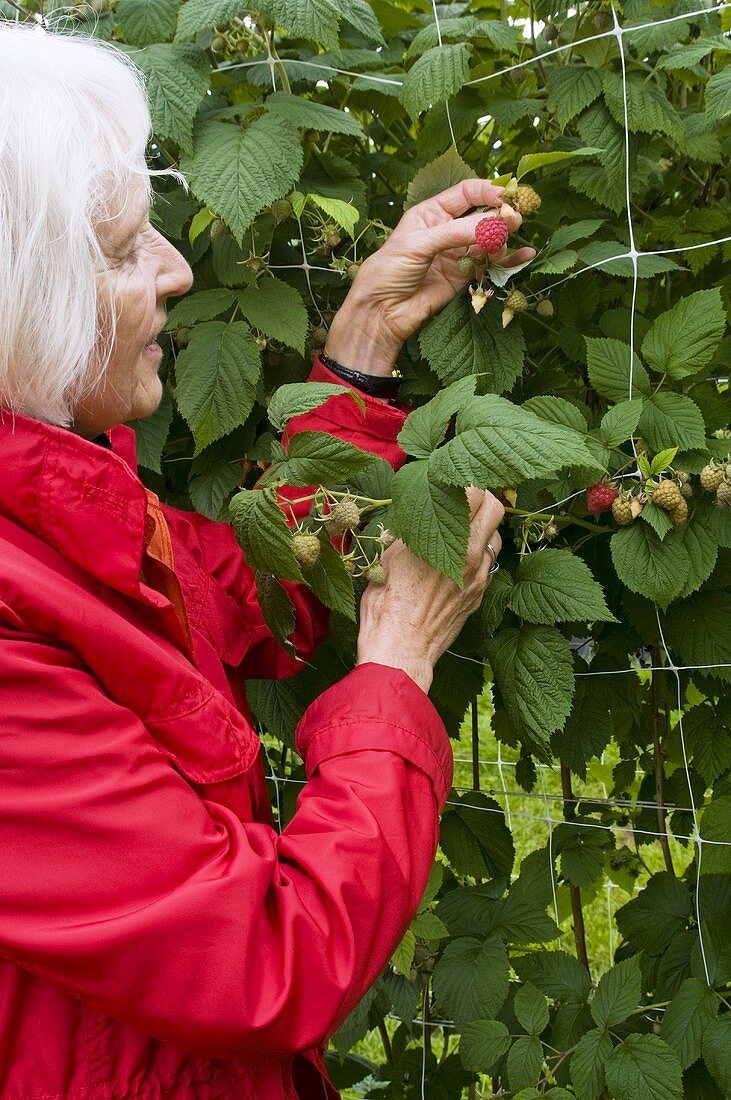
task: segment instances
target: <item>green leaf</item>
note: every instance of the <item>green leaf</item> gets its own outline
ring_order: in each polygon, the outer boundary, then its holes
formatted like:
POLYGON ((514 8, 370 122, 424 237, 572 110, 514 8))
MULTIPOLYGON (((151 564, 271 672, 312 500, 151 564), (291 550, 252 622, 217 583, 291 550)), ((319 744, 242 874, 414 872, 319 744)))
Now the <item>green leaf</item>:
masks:
POLYGON ((606 446, 611 447, 617 447, 632 437, 637 427, 643 408, 643 403, 641 399, 626 399, 609 409, 602 419, 600 429, 601 436, 606 446))
POLYGON ((286 196, 299 176, 303 163, 303 154, 296 128, 276 116, 266 115, 245 128, 214 120, 205 121, 195 130, 193 151, 181 158, 181 169, 188 179, 194 192, 227 223, 239 245, 243 245, 243 235, 257 214, 276 199, 286 196))
POLYGON ((642 981, 639 961, 639 957, 635 955, 611 967, 601 978, 590 1006, 592 1017, 599 1027, 606 1030, 624 1021, 639 1004, 642 991, 642 981))
POLYGON ((257 0, 257 10, 274 21, 277 27, 281 27, 293 37, 301 37, 321 44, 331 49, 336 49, 338 44, 338 32, 341 13, 339 6, 331 0, 257 0))
POLYGON ((499 392, 510 390, 522 372, 526 344, 521 330, 516 324, 503 331, 496 305, 490 301, 478 317, 472 309, 467 294, 459 294, 419 332, 420 351, 440 379, 447 384, 467 376, 480 374, 483 387, 499 392))
POLYGON ((238 300, 242 312, 251 325, 268 337, 281 342, 304 354, 307 332, 309 324, 307 312, 300 294, 294 287, 274 277, 266 277, 258 280, 239 293, 238 300))
POLYGON ((422 911, 413 919, 411 927, 417 939, 428 941, 447 938, 449 934, 447 928, 434 912, 428 911, 422 911))
POLYGON ((477 28, 478 22, 474 16, 465 16, 463 17, 449 17, 440 20, 439 33, 435 22, 430 23, 419 31, 412 40, 406 54, 407 59, 414 58, 439 45, 440 37, 442 41, 448 41, 452 39, 462 40, 471 37, 477 28))
POLYGON ((344 19, 349 23, 367 39, 380 45, 385 45, 385 40, 378 20, 370 4, 365 0, 349 0, 349 3, 340 10, 344 19))
POLYGON ((517 990, 514 1000, 514 1010, 517 1020, 528 1034, 538 1036, 548 1027, 549 1017, 548 1002, 543 994, 532 983, 528 982, 517 990))
POLYGON ((704 1060, 712 1076, 726 1097, 731 1095, 731 1016, 726 1015, 714 1020, 706 1026, 702 1041, 702 1051, 704 1060))
MULTIPOLYGON (((699 830, 701 837, 709 843, 704 845, 701 872, 705 874, 716 873, 731 874, 731 795, 725 795, 713 799, 701 815, 699 830)), ((728 734, 725 730, 723 736, 728 734)))
POLYGON ((467 792, 446 808, 441 819, 440 836, 440 846, 449 859, 451 866, 461 874, 480 879, 510 876, 515 858, 512 836, 505 822, 503 810, 495 800, 480 792, 467 792))
MULTIPOLYGON (((581 220, 559 227, 550 239, 550 245, 552 249, 558 250, 594 234, 605 222, 601 219, 591 219, 587 220, 581 220)), ((562 68, 553 72, 566 72, 562 68)))
MULTIPOLYGON (((626 82, 626 94, 629 130, 634 133, 662 133, 676 139, 682 134, 683 128, 681 119, 671 102, 657 84, 648 82, 641 78, 629 77, 626 82)), ((623 127, 625 122, 625 106, 624 83, 622 73, 606 69, 603 80, 605 102, 616 122, 623 127)))
POLYGON ((154 133, 161 138, 172 139, 186 152, 190 151, 193 141, 193 120, 208 91, 209 71, 204 53, 192 45, 156 43, 140 51, 129 48, 125 50, 145 75, 154 133))
POLYGON ((711 363, 725 331, 726 325, 726 315, 719 288, 699 291, 679 300, 669 311, 660 315, 653 323, 642 343, 642 353, 650 368, 674 379, 683 379, 700 371, 711 363))
POLYGON ((178 20, 177 38, 192 38, 200 31, 209 29, 217 25, 222 26, 235 16, 240 16, 242 12, 242 0, 186 0, 181 8, 178 20))
POLYGON ((295 646, 288 640, 295 628, 295 611, 293 603, 284 587, 274 575, 266 570, 255 572, 255 580, 257 592, 257 599, 266 625, 277 642, 292 656, 296 656, 295 646))
POLYGON ((719 591, 707 591, 678 605, 667 616, 666 636, 673 653, 685 664, 705 666, 702 673, 727 681, 731 681, 731 632, 731 594, 719 591))
POLYGON ((344 385, 320 382, 305 382, 303 383, 291 383, 280 386, 273 396, 267 408, 267 414, 270 422, 278 431, 282 431, 290 419, 308 412, 323 405, 333 396, 346 395, 352 398, 365 414, 365 404, 361 396, 352 389, 344 385))
POLYGON ((679 595, 683 598, 690 596, 710 577, 715 567, 718 555, 718 538, 713 522, 713 515, 696 510, 689 521, 678 528, 678 536, 673 535, 682 545, 687 556, 688 566, 688 573, 686 581, 679 595))
POLYGON ((248 327, 242 322, 209 321, 194 328, 188 346, 179 352, 176 364, 176 384, 175 396, 180 410, 194 433, 197 453, 245 421, 254 404, 261 367, 258 349, 248 327))
POLYGON ((662 1023, 661 1036, 678 1054, 682 1069, 686 1069, 700 1057, 703 1035, 708 1025, 717 1014, 718 1002, 713 990, 704 982, 697 978, 691 977, 684 981, 665 1013, 662 1023))
POLYGON ((515 614, 526 621, 551 625, 561 621, 581 622, 617 621, 607 608, 601 587, 594 579, 586 563, 567 549, 543 549, 523 557, 518 568, 515 584, 511 591, 509 605, 515 614))
POLYGON ((160 403, 157 408, 150 416, 140 419, 136 419, 128 422, 128 426, 134 428, 136 435, 136 458, 139 465, 160 474, 162 457, 163 452, 168 436, 173 417, 173 406, 169 391, 165 389, 160 403))
POLYGON ((317 193, 308 193, 307 198, 317 205, 352 237, 354 237, 355 226, 360 217, 360 213, 353 204, 338 198, 317 193))
POLYGON ((515 54, 519 52, 519 44, 522 38, 519 26, 510 25, 507 21, 490 19, 480 21, 475 31, 475 37, 487 37, 497 51, 515 54))
POLYGON ((308 487, 321 484, 339 485, 374 460, 375 456, 343 440, 322 432, 302 431, 295 434, 289 445, 286 460, 273 464, 260 480, 260 484, 265 485, 276 483, 308 487))
POLYGON ((462 406, 465 400, 474 395, 477 378, 469 376, 454 383, 438 393, 433 399, 410 413, 396 440, 406 453, 418 458, 427 458, 443 439, 451 418, 462 406))
POLYGON ((508 1053, 507 1064, 508 1081, 511 1089, 520 1090, 536 1082, 541 1075, 543 1064, 543 1048, 539 1039, 534 1036, 523 1036, 516 1040, 508 1053))
POLYGON ((681 527, 671 531, 662 541, 648 524, 637 523, 618 531, 612 536, 610 544, 612 560, 618 577, 626 587, 665 607, 681 594, 689 578, 691 566, 681 527))
POLYGON ((473 1072, 488 1072, 500 1058, 504 1056, 510 1048, 512 1040, 505 1025, 500 1021, 485 1019, 487 1020, 476 1020, 467 1024, 462 1028, 459 1045, 459 1053, 464 1068, 473 1072))
POLYGON ((570 1062, 571 1079, 577 1097, 581 1100, 599 1100, 604 1088, 606 1063, 613 1050, 612 1038, 605 1032, 598 1028, 586 1032, 579 1042, 570 1062))
POLYGON ((472 937, 453 939, 446 947, 433 972, 433 989, 438 1002, 460 1029, 465 1025, 476 1020, 495 1017, 500 1011, 507 997, 509 985, 509 970, 505 946, 499 938, 493 937, 482 942, 472 937))
POLYGON ((658 1036, 650 1034, 631 1034, 612 1053, 607 1060, 605 1070, 607 1085, 612 1095, 630 1100, 683 1100, 684 1093, 681 1077, 681 1067, 676 1053, 658 1036))
POLYGON ((581 436, 572 430, 552 424, 496 395, 491 394, 470 399, 459 414, 455 437, 433 453, 429 461, 433 477, 451 484, 466 485, 472 484, 482 488, 501 489, 530 478, 550 476, 565 466, 595 466, 594 462, 581 436))
POLYGON ((692 913, 691 899, 687 887, 667 872, 659 872, 651 877, 644 890, 616 911, 615 919, 621 935, 635 947, 653 955, 659 954, 686 928, 692 913))
POLYGON ((398 98, 414 120, 422 111, 434 104, 442 103, 461 89, 469 77, 469 54, 465 43, 438 46, 425 52, 415 63, 406 75, 398 98))
POLYGON ((188 326, 214 319, 232 306, 236 298, 235 292, 224 287, 220 287, 190 294, 181 299, 170 311, 165 328, 166 331, 173 331, 179 327, 188 326))
POLYGON ((724 38, 720 36, 714 38, 706 37, 700 37, 687 46, 675 43, 671 46, 670 52, 661 57, 656 64, 655 68, 659 70, 675 70, 693 67, 714 50, 729 50, 729 42, 724 38))
POLYGON ((675 446, 680 450, 705 449, 705 427, 700 409, 689 397, 662 389, 646 399, 638 427, 639 432, 646 440, 653 451, 675 446))
POLYGON ((266 110, 300 128, 310 129, 326 133, 337 133, 362 138, 364 134, 354 115, 330 106, 283 91, 277 91, 268 96, 264 103, 266 110))
POLYGON ((548 996, 559 1001, 586 1000, 591 987, 589 974, 575 957, 560 951, 543 951, 513 958, 511 963, 521 979, 530 982, 548 996))
POLYGON ((409 977, 416 947, 416 936, 410 927, 405 933, 403 938, 393 955, 391 957, 390 961, 397 971, 407 977, 409 977))
POLYGON ((661 473, 669 467, 677 453, 677 447, 661 450, 653 459, 650 468, 650 472, 651 476, 655 476, 661 473))
POLYGON ((673 529, 673 525, 667 512, 666 512, 648 500, 644 506, 639 517, 653 529, 661 540, 673 529))
MULTIPOLYGON (((606 338, 592 338, 586 337, 588 376, 592 386, 601 395, 614 402, 623 402, 629 399, 630 347, 622 341, 606 338)), ((650 395, 650 384, 649 377, 636 352, 632 359, 632 398, 650 395)))
POLYGON ((127 43, 145 47, 155 42, 159 43, 169 41, 175 33, 179 0, 118 0, 115 13, 127 43))
POLYGON ((464 571, 470 533, 470 508, 464 488, 457 486, 445 486, 432 477, 428 461, 417 461, 405 465, 395 476, 392 486, 393 505, 392 526, 394 531, 414 553, 449 577, 461 588, 464 583, 464 571))
POLYGON ((453 145, 447 151, 420 169, 408 185, 406 201, 403 206, 405 210, 427 199, 431 198, 452 186, 465 180, 477 178, 477 174, 461 157, 453 145))
POLYGON ((592 886, 601 876, 604 866, 603 848, 607 843, 607 835, 603 830, 596 828, 587 828, 580 823, 575 824, 561 823, 554 831, 554 851, 560 856, 562 876, 570 883, 581 888, 592 886))
POLYGON ((518 735, 524 734, 533 745, 545 748, 549 734, 562 726, 571 709, 574 686, 571 652, 567 641, 556 628, 530 625, 519 631, 512 628, 502 631, 486 643, 485 650, 494 672, 511 725, 518 735))
POLYGON ((196 510, 211 519, 221 521, 227 518, 226 502, 230 494, 237 486, 241 475, 241 467, 239 463, 222 460, 211 465, 198 474, 192 475, 188 487, 191 500, 196 510))
POLYGON ((708 81, 705 88, 706 117, 711 122, 725 118, 731 111, 731 69, 728 66, 713 74, 708 81))
POLYGON ((322 541, 318 561, 312 566, 303 568, 302 572, 305 580, 325 606, 341 614, 355 623, 355 599, 352 579, 346 570, 341 556, 329 541, 322 541))
POLYGON ((521 407, 549 422, 570 428, 582 434, 587 431, 587 423, 581 411, 573 404, 565 399, 550 395, 542 395, 528 399, 521 407))
POLYGON ((302 581, 302 574, 293 552, 293 532, 287 525, 283 512, 278 505, 274 491, 259 488, 252 490, 242 490, 233 497, 230 503, 230 511, 235 532, 249 564, 256 570, 275 573, 282 580, 302 581))
POLYGON ((558 151, 525 155, 520 158, 516 171, 516 175, 519 180, 529 173, 547 165, 556 163, 573 158, 600 154, 603 150, 593 147, 586 147, 570 151, 558 151))
POLYGON ((548 93, 546 105, 550 111, 555 111, 559 125, 563 128, 574 118, 598 98, 602 90, 602 79, 600 70, 587 66, 575 64, 569 66, 555 66, 549 69, 547 83, 548 93))

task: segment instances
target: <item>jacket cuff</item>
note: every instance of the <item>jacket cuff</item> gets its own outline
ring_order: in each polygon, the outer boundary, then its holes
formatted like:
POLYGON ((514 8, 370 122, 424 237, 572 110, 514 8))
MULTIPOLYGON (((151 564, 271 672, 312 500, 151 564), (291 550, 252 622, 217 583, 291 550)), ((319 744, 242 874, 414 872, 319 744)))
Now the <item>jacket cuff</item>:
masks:
MULTIPOLYGON (((410 406, 395 399, 388 402, 365 393, 329 370, 319 356, 315 356, 308 381, 329 382, 351 389, 361 397, 366 407, 366 422, 374 428, 380 429, 379 434, 398 434, 408 414, 412 410, 410 406)), ((356 424, 362 428, 364 420, 363 414, 356 404, 350 400, 346 402, 335 396, 324 407, 332 416, 335 412, 335 422, 343 423, 341 411, 345 412, 349 405, 356 416, 346 416, 346 422, 356 424)))
POLYGON ((453 754, 447 733, 441 718, 426 694, 403 670, 371 662, 358 666, 319 696, 308 708, 298 724, 295 736, 296 749, 303 758, 308 779, 322 762, 332 757, 365 750, 379 750, 397 754, 426 773, 431 779, 440 813, 445 803, 453 781, 453 754))

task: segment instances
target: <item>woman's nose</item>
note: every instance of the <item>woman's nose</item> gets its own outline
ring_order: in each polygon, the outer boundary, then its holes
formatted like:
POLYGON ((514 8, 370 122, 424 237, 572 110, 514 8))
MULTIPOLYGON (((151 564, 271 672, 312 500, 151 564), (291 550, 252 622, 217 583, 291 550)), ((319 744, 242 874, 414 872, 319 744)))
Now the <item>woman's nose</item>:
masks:
POLYGON ((169 296, 182 296, 192 287, 194 276, 190 266, 183 256, 168 240, 163 259, 159 270, 157 282, 157 296, 161 298, 169 296))

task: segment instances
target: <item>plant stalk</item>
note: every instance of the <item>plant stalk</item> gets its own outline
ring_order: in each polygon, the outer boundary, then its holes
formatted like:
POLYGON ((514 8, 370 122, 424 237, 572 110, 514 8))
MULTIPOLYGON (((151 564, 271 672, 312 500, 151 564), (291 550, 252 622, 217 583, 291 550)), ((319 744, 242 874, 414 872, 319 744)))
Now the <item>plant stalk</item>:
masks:
MULTIPOLYGON (((573 884, 569 884, 573 923, 573 933, 578 959, 588 972, 591 973, 587 953, 585 928, 581 898, 580 888, 573 884)), ((576 821, 575 800, 572 789, 570 768, 561 763, 561 777, 563 798, 564 818, 568 821, 576 821)))
POLYGON ((387 1062, 390 1066, 394 1066, 395 1062, 390 1038, 384 1022, 382 1019, 378 1024, 378 1029, 380 1033, 387 1062))
POLYGON ((472 746, 473 790, 480 791, 479 745, 478 706, 478 697, 476 696, 471 705, 472 746))
POLYGON ((652 657, 653 671, 651 675, 651 730, 653 742, 653 753, 655 780, 655 798, 657 806, 657 817, 659 838, 666 871, 675 874, 669 842, 667 827, 667 818, 664 800, 664 754, 661 744, 659 727, 660 693, 659 653, 656 646, 651 646, 650 650, 652 657))

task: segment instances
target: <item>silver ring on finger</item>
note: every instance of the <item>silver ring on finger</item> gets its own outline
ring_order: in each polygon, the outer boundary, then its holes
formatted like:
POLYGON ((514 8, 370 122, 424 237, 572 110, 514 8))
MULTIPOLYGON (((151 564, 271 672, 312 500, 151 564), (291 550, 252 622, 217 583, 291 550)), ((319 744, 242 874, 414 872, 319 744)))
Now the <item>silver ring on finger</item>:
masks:
POLYGON ((492 557, 492 563, 489 570, 489 574, 492 574, 499 570, 500 566, 496 559, 497 559, 497 553, 493 545, 488 541, 484 550, 487 552, 489 551, 492 557))

